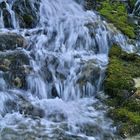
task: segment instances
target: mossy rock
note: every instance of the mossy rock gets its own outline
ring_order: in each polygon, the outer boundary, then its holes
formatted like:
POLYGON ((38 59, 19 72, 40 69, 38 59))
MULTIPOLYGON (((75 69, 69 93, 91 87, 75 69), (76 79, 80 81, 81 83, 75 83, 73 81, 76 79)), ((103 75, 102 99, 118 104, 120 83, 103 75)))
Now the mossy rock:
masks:
POLYGON ((15 12, 17 18, 19 22, 20 27, 23 28, 32 28, 36 26, 39 18, 37 14, 39 10, 40 2, 40 0, 30 1, 32 0, 15 0, 14 4, 13 4, 12 8, 15 12))
POLYGON ((101 6, 97 9, 101 15, 105 17, 108 21, 112 23, 121 31, 126 35, 131 38, 135 38, 136 37, 135 32, 135 25, 133 25, 133 24, 129 22, 128 18, 128 14, 127 9, 125 4, 119 1, 103 0, 102 1, 100 0, 101 6))
POLYGON ((132 95, 136 90, 133 78, 138 77, 140 74, 140 69, 139 71, 140 63, 140 58, 138 55, 134 54, 127 54, 127 53, 123 51, 116 45, 115 45, 111 48, 109 56, 110 57, 109 64, 107 71, 107 77, 105 81, 105 92, 109 92, 107 93, 111 96, 109 97, 117 97, 120 99, 122 99, 124 96, 124 100, 128 97, 132 95), (127 94, 129 95, 126 95, 127 94))
POLYGON ((109 113, 109 114, 113 119, 119 127, 119 132, 122 136, 126 136, 133 135, 140 133, 140 101, 135 95, 137 89, 135 86, 134 78, 136 78, 140 76, 140 57, 136 54, 132 54, 134 53, 129 54, 123 51, 119 46, 115 45, 113 45, 110 51, 109 55, 110 61, 109 59, 109 64, 107 70, 107 76, 104 83, 105 93, 110 96, 106 99, 106 103, 110 106, 115 107, 109 113))

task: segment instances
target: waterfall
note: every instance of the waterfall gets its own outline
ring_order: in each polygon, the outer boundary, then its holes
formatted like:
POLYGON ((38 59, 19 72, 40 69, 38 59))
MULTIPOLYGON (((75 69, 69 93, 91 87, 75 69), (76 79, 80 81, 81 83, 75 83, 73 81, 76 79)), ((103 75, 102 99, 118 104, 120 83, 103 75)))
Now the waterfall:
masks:
MULTIPOLYGON (((108 63, 108 53, 110 46, 114 43, 118 43, 125 51, 133 51, 134 47, 133 45, 127 43, 127 37, 123 35, 114 27, 103 20, 101 18, 96 12, 84 9, 84 1, 68 0, 42 0, 30 1, 30 3, 24 3, 26 7, 30 7, 36 11, 33 14, 37 21, 32 23, 30 20, 35 18, 28 17, 28 23, 33 27, 27 27, 20 22, 21 18, 15 10, 17 0, 3 2, 6 6, 0 9, 0 32, 5 34, 10 33, 12 37, 16 33, 21 40, 20 36, 24 37, 24 46, 23 48, 20 41, 15 50, 8 50, 0 52, 4 58, 8 55, 10 57, 14 54, 16 54, 16 58, 15 63, 21 66, 17 68, 20 74, 15 74, 15 68, 13 68, 9 78, 13 77, 14 84, 5 80, 5 73, 1 71, 0 76, 0 103, 1 107, 0 112, 0 140, 11 140, 12 137, 14 140, 25 139, 56 140, 61 139, 76 140, 110 140, 116 137, 116 128, 112 126, 112 121, 106 115, 108 109, 96 96, 104 96, 102 86, 106 68, 108 63), (6 25, 3 14, 5 8, 8 11, 10 19, 8 28, 6 25), (25 85, 21 84, 20 75, 27 75, 23 78, 25 85), (37 6, 38 2, 40 3, 38 9, 37 6), (23 73, 20 67, 24 68, 23 73), (24 60, 21 59, 25 56, 24 60)), ((26 22, 23 17, 22 21, 26 22)), ((31 13, 28 9, 27 13, 31 13)), ((8 63, 7 59, 4 60, 8 63)))
POLYGON ((133 9, 133 14, 137 16, 140 16, 140 0, 137 0, 135 4, 134 11, 133 9))

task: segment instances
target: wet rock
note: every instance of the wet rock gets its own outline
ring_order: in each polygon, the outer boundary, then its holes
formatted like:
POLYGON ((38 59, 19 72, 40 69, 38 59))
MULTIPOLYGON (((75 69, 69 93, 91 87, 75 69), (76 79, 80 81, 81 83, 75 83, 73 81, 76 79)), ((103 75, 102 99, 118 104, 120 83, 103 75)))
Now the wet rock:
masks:
POLYGON ((29 66, 29 59, 28 55, 27 55, 22 51, 14 51, 11 53, 1 53, 0 58, 0 71, 3 71, 4 73, 4 78, 7 83, 9 86, 9 88, 13 87, 20 88, 25 88, 27 87, 26 80, 26 76, 30 73, 31 69, 29 66))
POLYGON ((102 131, 100 127, 95 124, 96 125, 90 124, 82 124, 84 125, 80 126, 81 130, 81 132, 83 132, 88 136, 94 136, 101 133, 101 131, 102 131))
POLYGON ((59 97, 58 93, 55 86, 53 86, 52 89, 51 95, 54 97, 59 97))
POLYGON ((10 112, 14 111, 18 111, 26 117, 30 117, 34 119, 39 118, 41 118, 45 116, 45 112, 40 108, 33 105, 27 100, 23 97, 19 95, 14 99, 16 100, 8 100, 5 102, 6 112, 10 113, 10 112))
POLYGON ((97 1, 96 0, 92 1, 94 0, 85 0, 85 4, 84 4, 86 9, 89 10, 95 9, 97 5, 97 1))
POLYGON ((13 28, 12 24, 11 20, 12 22, 11 15, 7 9, 4 9, 3 11, 3 15, 4 27, 9 28, 13 28))
POLYGON ((26 45, 26 40, 22 36, 15 33, 0 33, 0 51, 11 50, 13 50, 19 47, 23 47, 23 49, 26 45))
POLYGON ((48 119, 54 122, 62 122, 66 120, 67 118, 63 112, 61 112, 55 111, 54 113, 50 113, 50 115, 48 112, 47 117, 48 119))
POLYGON ((41 118, 45 116, 45 112, 41 109, 38 107, 33 106, 31 103, 22 97, 21 98, 21 99, 18 103, 18 105, 20 113, 26 115, 24 116, 29 116, 33 118, 37 118, 37 117, 41 118))
POLYGON ((55 140, 87 140, 89 139, 83 136, 79 136, 70 134, 67 134, 60 129, 55 129, 53 133, 55 134, 53 138, 55 140))
POLYGON ((38 14, 39 8, 40 0, 30 1, 32 0, 15 0, 15 1, 12 8, 15 11, 16 15, 16 16, 18 19, 20 27, 25 28, 32 28, 36 26, 39 18, 37 12, 38 14))
POLYGON ((4 27, 9 28, 13 28, 11 15, 7 9, 6 2, 4 1, 3 0, 0 4, 0 13, 2 13, 3 21, 4 23, 4 27))
POLYGON ((88 82, 92 84, 94 84, 95 81, 96 83, 96 78, 97 80, 100 74, 100 69, 97 65, 96 67, 96 63, 93 61, 95 60, 87 62, 83 68, 79 78, 77 81, 77 83, 81 85, 81 86, 86 84, 88 82))
POLYGON ((2 10, 6 8, 6 2, 5 4, 4 0, 1 2, 0 3, 0 10, 2 10))

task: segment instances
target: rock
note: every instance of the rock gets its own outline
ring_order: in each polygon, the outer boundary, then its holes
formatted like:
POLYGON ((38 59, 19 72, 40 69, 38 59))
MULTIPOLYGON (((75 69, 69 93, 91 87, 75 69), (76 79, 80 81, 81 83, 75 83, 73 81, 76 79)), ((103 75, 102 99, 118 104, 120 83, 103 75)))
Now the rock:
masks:
POLYGON ((19 88, 22 87, 22 82, 20 78, 18 77, 16 77, 13 82, 14 85, 19 88))
POLYGON ((41 118, 45 116, 45 112, 41 109, 38 107, 33 106, 30 102, 25 99, 26 98, 21 97, 19 103, 18 101, 18 105, 20 113, 26 115, 24 116, 29 116, 33 118, 41 117, 39 118, 41 118))
POLYGON ((134 78, 135 84, 135 86, 137 90, 135 94, 135 97, 139 99, 140 99, 140 78, 134 78))
POLYGON ((100 71, 101 69, 95 64, 94 60, 92 61, 93 60, 89 61, 88 61, 83 68, 79 78, 77 81, 77 83, 81 85, 81 86, 86 84, 88 82, 92 84, 96 84, 93 82, 96 82, 96 78, 97 80, 100 75, 100 71))
POLYGON ((92 1, 94 0, 85 0, 85 4, 84 4, 86 9, 89 10, 95 9, 97 5, 97 1, 96 0, 92 1))
POLYGON ((13 50, 19 47, 24 47, 22 48, 26 47, 27 44, 25 38, 24 40, 24 36, 23 38, 22 36, 15 33, 0 33, 0 51, 13 50))
POLYGON ((40 108, 33 105, 26 99, 22 96, 18 95, 17 99, 16 97, 15 100, 8 100, 5 102, 6 110, 6 111, 10 113, 10 112, 14 111, 18 111, 26 117, 30 117, 34 119, 39 118, 37 117, 41 118, 45 116, 45 112, 40 108))
POLYGON ((15 0, 14 4, 13 4, 12 8, 14 11, 19 22, 20 27, 23 28, 32 28, 36 26, 39 18, 37 14, 39 10, 40 0, 30 1, 32 0, 15 0))
POLYGON ((52 89, 51 93, 52 97, 55 97, 53 98, 58 97, 59 97, 58 93, 55 86, 53 86, 52 89))
POLYGON ((4 2, 3 0, 0 4, 0 13, 2 13, 2 15, 5 29, 6 28, 13 28, 11 15, 8 10, 6 4, 5 0, 4 2))
POLYGON ((4 73, 4 80, 6 81, 9 86, 9 88, 15 87, 20 88, 25 88, 27 87, 26 80, 26 76, 30 73, 31 69, 29 66, 29 59, 28 55, 27 55, 22 51, 21 51, 17 50, 19 51, 14 51, 11 53, 1 53, 0 58, 0 71, 3 71, 4 73))
POLYGON ((0 10, 2 10, 6 8, 6 2, 5 4, 4 0, 1 2, 0 3, 0 10))
POLYGON ((9 28, 13 28, 12 22, 10 21, 12 21, 11 16, 11 15, 7 9, 3 9, 3 15, 4 27, 9 28))
POLYGON ((0 51, 3 51, 1 52, 0 53, 0 71, 3 71, 4 73, 4 78, 7 83, 8 83, 9 87, 9 88, 14 87, 21 88, 25 88, 26 86, 26 75, 29 74, 29 71, 27 71, 27 66, 29 66, 29 59, 28 55, 26 55, 23 51, 19 50, 17 50, 19 46, 20 47, 26 47, 27 44, 25 39, 22 36, 15 33, 0 33, 0 51), (12 50, 12 52, 7 51, 9 50, 12 50))

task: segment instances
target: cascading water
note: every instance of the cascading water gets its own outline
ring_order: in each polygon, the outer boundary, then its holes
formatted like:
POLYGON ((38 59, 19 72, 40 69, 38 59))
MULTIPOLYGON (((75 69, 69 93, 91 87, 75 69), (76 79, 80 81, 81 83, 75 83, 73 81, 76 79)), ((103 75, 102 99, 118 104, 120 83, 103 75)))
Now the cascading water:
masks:
MULTIPOLYGON (((127 43, 127 38, 124 36, 113 27, 102 20, 98 14, 92 11, 85 11, 83 5, 84 1, 80 2, 72 0, 43 0, 40 2, 39 19, 38 25, 31 29, 21 28, 15 13, 14 12, 11 1, 6 2, 6 6, 11 16, 12 29, 6 29, 4 24, 2 11, 1 13, 0 20, 1 33, 16 33, 26 38, 26 48, 20 49, 28 56, 30 63, 29 61, 30 72, 26 77, 26 83, 27 81, 26 89, 22 89, 9 87, 5 80, 2 71, 0 74, 0 96, 1 100, 0 103, 1 107, 0 111, 1 115, 0 120, 0 140, 27 140, 29 139, 44 140, 108 140, 116 138, 115 129, 112 125, 112 121, 106 117, 106 113, 107 107, 98 99, 95 97, 103 95, 102 90, 102 83, 106 67, 108 63, 108 50, 112 43, 119 43, 124 50, 133 51, 133 46, 127 43)), ((12 50, 1 53, 12 53, 12 50)), ((30 5, 32 6, 35 4, 31 1, 30 5)), ((15 81, 20 81, 17 77, 15 81)))
POLYGON ((137 0, 135 4, 134 11, 133 9, 133 14, 137 16, 140 16, 140 0, 137 0))

